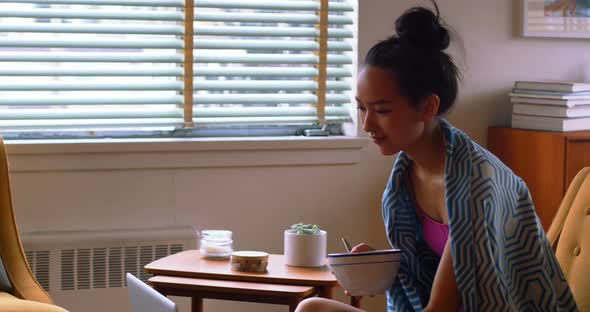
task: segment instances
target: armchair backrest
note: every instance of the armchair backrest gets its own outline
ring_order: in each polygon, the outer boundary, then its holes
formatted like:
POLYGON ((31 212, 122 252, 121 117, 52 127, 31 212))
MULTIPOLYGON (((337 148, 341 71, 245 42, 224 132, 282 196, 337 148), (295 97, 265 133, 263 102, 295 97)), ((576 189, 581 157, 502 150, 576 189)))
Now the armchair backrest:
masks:
POLYGON ((52 303, 51 298, 36 281, 29 267, 21 242, 13 211, 9 177, 7 157, 3 140, 0 137, 0 243, 0 254, 6 271, 6 275, 12 285, 12 294, 20 298, 45 303, 52 303))
POLYGON ((590 167, 586 167, 579 172, 571 183, 558 211, 547 233, 548 238, 564 273, 568 281, 572 293, 580 311, 590 311, 590 197, 590 167))

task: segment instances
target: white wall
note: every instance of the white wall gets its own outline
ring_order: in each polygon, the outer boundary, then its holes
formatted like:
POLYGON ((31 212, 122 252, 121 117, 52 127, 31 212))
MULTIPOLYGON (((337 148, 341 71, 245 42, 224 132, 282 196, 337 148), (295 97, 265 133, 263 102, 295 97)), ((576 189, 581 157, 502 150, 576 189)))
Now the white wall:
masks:
MULTIPOLYGON (((480 143, 485 144, 487 127, 491 125, 510 126, 510 107, 507 95, 514 80, 537 79, 558 79, 582 81, 590 81, 590 39, 523 38, 521 34, 522 12, 522 0, 437 0, 443 18, 456 30, 463 42, 465 53, 464 57, 459 53, 454 53, 454 57, 463 71, 464 77, 457 106, 449 118, 457 126, 463 129, 480 143)), ((360 0, 360 30, 359 42, 360 54, 365 53, 372 43, 389 35, 393 27, 393 20, 406 9, 414 5, 429 5, 429 1, 401 0, 392 1, 380 0, 360 0)))
MULTIPOLYGON (((188 223, 204 228, 226 228, 235 231, 237 249, 255 249, 278 253, 282 252, 282 230, 291 223, 301 221, 318 223, 329 232, 329 252, 341 251, 339 236, 346 235, 355 242, 366 241, 380 247, 387 247, 380 215, 380 198, 393 158, 381 157, 373 146, 369 145, 358 152, 359 162, 346 165, 304 165, 171 169, 67 171, 14 172, 12 182, 17 217, 22 231, 42 229, 105 229, 130 225, 134 227, 188 223)), ((481 143, 485 144, 486 130, 489 125, 509 125, 510 106, 506 95, 514 80, 546 78, 576 80, 590 80, 590 40, 568 39, 533 39, 520 37, 521 9, 520 0, 439 0, 442 15, 462 37, 466 55, 455 54, 464 75, 459 102, 449 119, 481 143)), ((390 34, 394 19, 410 6, 429 2, 402 0, 361 0, 359 23, 359 55, 363 56, 372 44, 390 34)), ((285 311, 286 307, 263 306, 255 304, 214 303, 206 306, 207 311, 285 311)), ((86 298, 83 306, 69 302, 59 302, 75 311, 113 310, 125 300, 124 293, 109 302, 92 302, 92 298, 86 298)), ((385 311, 384 296, 364 301, 363 306, 372 311, 385 311)))

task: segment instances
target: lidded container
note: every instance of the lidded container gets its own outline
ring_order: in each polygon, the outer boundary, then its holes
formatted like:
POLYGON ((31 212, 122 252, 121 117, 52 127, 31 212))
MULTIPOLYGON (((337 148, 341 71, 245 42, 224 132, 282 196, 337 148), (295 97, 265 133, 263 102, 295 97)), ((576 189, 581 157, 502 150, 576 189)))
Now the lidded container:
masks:
POLYGON ((216 259, 220 260, 229 259, 233 251, 233 247, 232 232, 227 230, 201 230, 200 247, 200 253, 202 257, 209 259, 216 259))

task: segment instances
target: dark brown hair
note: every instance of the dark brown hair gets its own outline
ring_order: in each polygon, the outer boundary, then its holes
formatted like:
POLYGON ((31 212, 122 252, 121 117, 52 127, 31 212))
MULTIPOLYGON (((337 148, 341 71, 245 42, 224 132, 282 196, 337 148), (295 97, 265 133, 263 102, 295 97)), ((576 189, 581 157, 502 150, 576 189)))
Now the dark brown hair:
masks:
POLYGON ((376 44, 370 49, 365 58, 364 64, 381 68, 393 72, 399 84, 399 88, 403 95, 408 96, 417 109, 424 96, 437 95, 441 101, 437 115, 443 115, 451 109, 457 97, 460 74, 450 55, 443 51, 449 47, 451 40, 451 36, 447 28, 442 25, 437 4, 432 0, 437 14, 431 10, 423 7, 415 7, 408 10, 395 21, 396 34, 376 44))

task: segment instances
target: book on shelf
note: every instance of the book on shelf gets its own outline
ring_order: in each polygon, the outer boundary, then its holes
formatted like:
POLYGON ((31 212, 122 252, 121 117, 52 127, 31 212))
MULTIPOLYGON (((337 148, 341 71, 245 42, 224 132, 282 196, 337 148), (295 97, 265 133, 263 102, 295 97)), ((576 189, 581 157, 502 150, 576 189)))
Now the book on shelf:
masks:
POLYGON ((548 81, 516 81, 514 85, 514 89, 520 89, 533 90, 546 91, 571 92, 590 91, 590 82, 577 82, 555 81, 548 81))
POLYGON ((521 103, 513 103, 512 112, 516 114, 529 115, 543 116, 552 117, 568 117, 572 118, 581 117, 590 117, 590 105, 584 105, 571 107, 563 106, 544 105, 540 105, 521 103))
POLYGON ((537 98, 548 99, 577 100, 581 100, 590 99, 590 92, 558 92, 544 91, 530 90, 518 89, 514 89, 508 94, 509 96, 522 97, 537 98))
POLYGON ((510 96, 510 103, 522 103, 544 105, 550 105, 570 107, 574 107, 580 105, 590 105, 590 99, 560 99, 538 98, 517 96, 510 96))
POLYGON ((517 128, 537 130, 542 130, 566 132, 573 131, 590 130, 590 117, 572 118, 551 117, 526 115, 516 114, 512 114, 512 127, 517 128))

